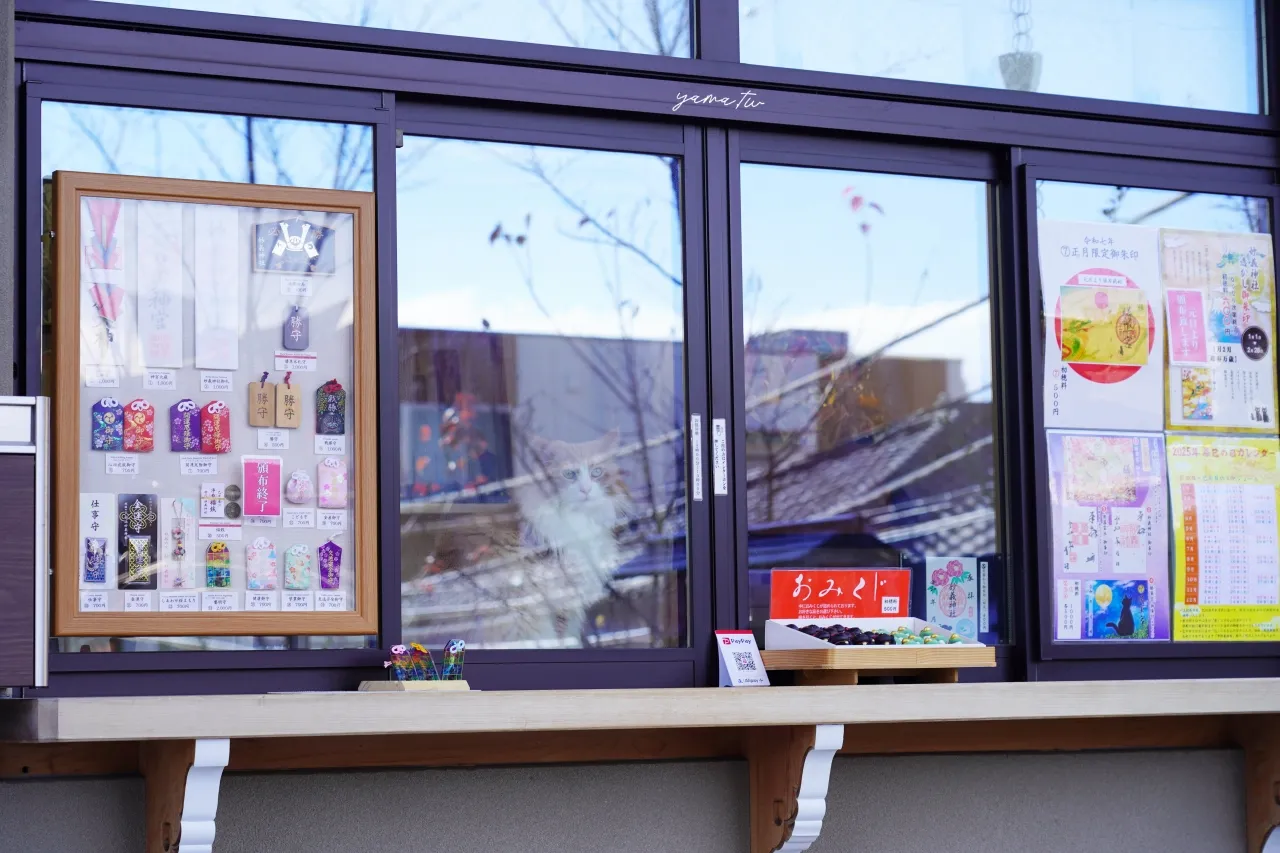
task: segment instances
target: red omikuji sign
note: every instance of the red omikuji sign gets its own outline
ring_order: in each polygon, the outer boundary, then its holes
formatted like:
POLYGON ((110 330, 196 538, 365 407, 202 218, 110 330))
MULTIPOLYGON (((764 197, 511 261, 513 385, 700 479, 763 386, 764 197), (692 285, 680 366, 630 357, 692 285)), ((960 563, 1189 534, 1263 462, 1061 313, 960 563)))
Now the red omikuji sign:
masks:
POLYGON ((821 569, 773 569, 771 575, 770 618, 774 620, 859 618, 907 617, 910 591, 910 569, 867 568, 821 569))

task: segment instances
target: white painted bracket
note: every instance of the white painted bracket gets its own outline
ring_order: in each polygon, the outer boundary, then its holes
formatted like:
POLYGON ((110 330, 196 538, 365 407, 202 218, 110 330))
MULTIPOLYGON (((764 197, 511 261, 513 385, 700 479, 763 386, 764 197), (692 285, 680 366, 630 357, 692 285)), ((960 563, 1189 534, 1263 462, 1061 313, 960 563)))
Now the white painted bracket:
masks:
POLYGON ((140 755, 140 768, 146 780, 147 816, 147 853, 212 853, 221 778, 229 759, 229 739, 199 739, 192 741, 163 741, 144 743, 140 755))
POLYGON ((229 760, 229 739, 200 739, 195 742, 194 760, 187 774, 180 821, 179 844, 174 846, 174 853, 180 849, 182 853, 212 853, 216 827, 216 818, 222 773, 229 760))
POLYGON ((813 726, 793 726, 755 729, 749 738, 747 751, 750 775, 752 824, 751 853, 803 853, 819 837, 826 811, 826 801, 833 758, 843 744, 844 726, 824 724, 813 726))
POLYGON ((790 834, 777 849, 778 853, 804 853, 820 835, 827 807, 826 801, 828 792, 832 764, 835 754, 843 745, 844 725, 823 724, 816 726, 814 746, 805 754, 796 800, 796 811, 790 834))

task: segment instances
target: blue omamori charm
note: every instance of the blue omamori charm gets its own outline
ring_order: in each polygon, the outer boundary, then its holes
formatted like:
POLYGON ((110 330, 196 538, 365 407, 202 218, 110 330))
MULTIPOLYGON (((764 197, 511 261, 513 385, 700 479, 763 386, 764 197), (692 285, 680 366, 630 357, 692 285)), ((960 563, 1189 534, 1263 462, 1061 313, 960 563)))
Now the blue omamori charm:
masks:
POLYGON ((92 405, 91 416, 91 449, 101 451, 122 451, 124 436, 124 416, 123 407, 115 398, 105 397, 92 405))

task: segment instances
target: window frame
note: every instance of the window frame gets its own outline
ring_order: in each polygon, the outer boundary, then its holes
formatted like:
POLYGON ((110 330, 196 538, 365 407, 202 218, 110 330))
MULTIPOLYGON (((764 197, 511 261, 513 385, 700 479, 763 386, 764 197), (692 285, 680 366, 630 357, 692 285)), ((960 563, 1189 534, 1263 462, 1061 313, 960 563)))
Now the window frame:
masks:
MULTIPOLYGON (((732 268, 730 279, 733 355, 725 369, 732 369, 732 421, 734 429, 732 465, 734 505, 735 588, 740 624, 746 626, 749 589, 745 379, 737 365, 744 364, 742 215, 740 177, 743 164, 864 172, 986 183, 988 203, 987 236, 992 366, 992 405, 995 476, 996 549, 1003 561, 1002 593, 998 612, 1007 642, 996 644, 997 668, 977 675, 984 680, 1006 680, 1018 671, 1014 647, 1017 619, 1014 596, 1022 583, 1013 568, 1027 563, 1019 550, 1022 541, 1010 535, 1012 526, 1004 507, 1006 490, 1026 488, 1029 484, 1021 482, 1023 469, 1002 463, 1010 433, 1006 425, 1014 421, 1017 382, 1004 381, 1001 368, 1010 362, 1004 351, 1007 343, 999 321, 999 306, 1008 299, 1013 282, 1004 272, 999 225, 1008 215, 1004 208, 1008 201, 999 192, 1005 173, 1000 152, 987 147, 892 142, 873 138, 852 138, 752 130, 730 131, 729 209, 732 268)), ((912 579, 912 600, 923 600, 925 583, 923 574, 912 579)))
MULTIPOLYGON (((686 308, 686 396, 697 376, 705 384, 704 461, 711 417, 725 417, 734 427, 729 500, 707 495, 709 532, 690 564, 705 554, 707 570, 688 598, 711 615, 690 633, 694 684, 715 679, 710 629, 747 626, 745 492, 737 486, 745 460, 740 365, 744 346, 733 320, 742 310, 738 168, 755 137, 783 137, 808 164, 845 161, 872 172, 914 167, 945 178, 951 150, 979 150, 997 164, 992 209, 993 353, 1003 451, 997 485, 1005 505, 1028 509, 1005 517, 1006 577, 1016 604, 1007 618, 1013 645, 999 648, 1001 667, 978 675, 1003 679, 1135 678, 1274 674, 1280 644, 1211 644, 1212 657, 1183 653, 1193 644, 1169 642, 1167 655, 1133 655, 1111 647, 1086 656, 1044 655, 1040 503, 1035 425, 1042 379, 1031 362, 1041 345, 1034 233, 1036 175, 1078 182, 1157 180, 1167 189, 1185 185, 1205 192, 1243 180, 1249 195, 1272 197, 1273 233, 1280 162, 1280 113, 1243 114, 748 65, 738 61, 738 0, 691 0, 694 58, 665 57, 74 0, 17 0, 15 46, 20 75, 20 287, 14 325, 19 393, 39 393, 40 359, 41 284, 40 102, 47 100, 364 123, 374 128, 379 281, 396 281, 395 132, 409 102, 525 116, 528 133, 574 133, 572 127, 654 127, 670 122, 685 128, 685 291, 702 275, 703 317, 686 308), (689 104, 673 111, 677 93, 734 94, 751 89, 766 103, 753 110, 689 104), (704 362, 695 366, 694 330, 705 337, 704 362), (305 82, 263 83, 267 77, 305 82)), ((377 649, 342 650, 53 654, 54 685, 40 695, 348 688, 361 677, 380 678, 383 653, 377 649)), ((487 662, 478 649, 472 662, 483 679, 511 687, 672 685, 669 650, 636 650, 499 653, 487 662)), ((1272 107, 1280 63, 1275 47, 1280 0, 1259 0, 1260 66, 1272 107)), ((398 471, 395 461, 380 471, 380 536, 397 543, 398 471)), ((398 364, 395 300, 378 299, 379 365, 398 364)), ((384 448, 398 446, 398 422, 382 412, 399 393, 393 371, 379 375, 379 441, 384 448)), ((400 596, 383 569, 381 642, 399 634, 400 596)))
MULTIPOLYGON (((1021 170, 1022 193, 1028 201, 1023 226, 1027 249, 1028 339, 1032 383, 1037 392, 1030 399, 1036 487, 1031 522, 1037 544, 1034 584, 1038 591, 1035 615, 1038 625, 1036 640, 1041 661, 1105 661, 1109 663, 1169 659, 1274 657, 1280 655, 1280 646, 1273 642, 1206 642, 1173 640, 1132 643, 1053 640, 1054 586, 1051 534, 1052 517, 1048 489, 1048 468, 1043 405, 1044 347, 1047 332, 1040 304, 1041 282, 1038 260, 1038 218, 1034 201, 1039 181, 1079 183, 1262 198, 1270 202, 1270 225, 1274 240, 1276 216, 1280 209, 1280 187, 1276 187, 1274 173, 1264 170, 1208 164, 1192 168, 1176 167, 1154 160, 1130 161, 1123 158, 1069 155, 1056 152, 1029 152, 1021 170)), ((1169 567, 1169 604, 1172 608, 1174 581, 1172 560, 1169 567)))
MULTIPOLYGON (((704 419, 702 459, 709 459, 706 419, 709 408, 707 280, 705 270, 705 226, 700 190, 704 167, 702 130, 694 125, 646 122, 593 116, 571 116, 403 99, 398 103, 397 128, 406 137, 415 136, 571 148, 608 152, 658 154, 681 158, 681 225, 684 278, 683 390, 685 418, 700 414, 704 419)), ((679 686, 701 685, 714 662, 712 579, 715 559, 711 547, 711 497, 695 501, 690 490, 686 503, 686 583, 687 643, 684 647, 643 649, 469 650, 467 667, 564 665, 568 666, 648 663, 654 668, 688 665, 687 678, 666 677, 679 686)), ((383 585, 397 590, 396 611, 399 620, 400 542, 398 534, 383 544, 383 585)), ((380 416, 398 426, 399 357, 382 374, 396 376, 391 396, 380 401, 380 416)), ((394 318, 398 288, 387 286, 379 294, 394 318)), ((379 332, 395 346, 398 322, 379 332)), ((686 452, 684 476, 688 485, 693 455, 686 452)), ((388 475, 399 486, 399 458, 388 475)), ((384 515, 400 516, 387 510, 400 504, 397 490, 394 504, 383 504, 384 515)), ((686 448, 690 433, 685 422, 686 448)))
POLYGON ((270 17, 74 0, 16 0, 17 16, 31 20, 91 22, 104 27, 228 33, 241 38, 329 44, 407 54, 465 56, 482 61, 609 68, 638 73, 682 77, 705 84, 724 79, 729 69, 733 78, 751 79, 767 87, 837 92, 856 91, 888 99, 929 100, 1018 112, 1048 112, 1142 122, 1173 122, 1246 131, 1274 131, 1274 89, 1280 67, 1268 50, 1280 7, 1280 0, 1255 0, 1260 109, 1255 113, 1179 107, 1088 97, 1021 92, 985 87, 748 64, 740 60, 740 30, 738 0, 689 0, 690 57, 677 57, 327 23, 290 21, 270 17))

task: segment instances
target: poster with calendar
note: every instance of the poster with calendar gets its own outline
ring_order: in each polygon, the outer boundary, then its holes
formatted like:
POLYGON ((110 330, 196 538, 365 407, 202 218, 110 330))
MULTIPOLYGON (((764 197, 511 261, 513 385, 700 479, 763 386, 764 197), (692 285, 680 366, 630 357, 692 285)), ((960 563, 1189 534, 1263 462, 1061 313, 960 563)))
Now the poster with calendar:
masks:
POLYGON ((1276 519, 1280 513, 1280 439, 1213 436, 1169 435, 1167 453, 1174 533, 1175 587, 1173 638, 1178 641, 1255 641, 1280 640, 1280 541, 1276 519))
POLYGON ((1266 234, 1223 233, 1162 229, 1160 233, 1161 276, 1168 327, 1167 428, 1181 430, 1277 433, 1277 391, 1274 341, 1276 330, 1275 301, 1275 271, 1271 236, 1266 234))
POLYGON ((1168 513, 1164 474, 1164 436, 1156 434, 1048 430, 1048 437, 1055 609, 1054 636, 1059 641, 1109 641, 1165 640, 1169 639, 1168 554, 1168 513))
POLYGON ((1044 425, 1049 428, 1111 429, 1160 431, 1163 427, 1161 399, 1163 384, 1163 329, 1156 229, 1137 226, 1042 220, 1038 227, 1039 266, 1044 316, 1044 425))

